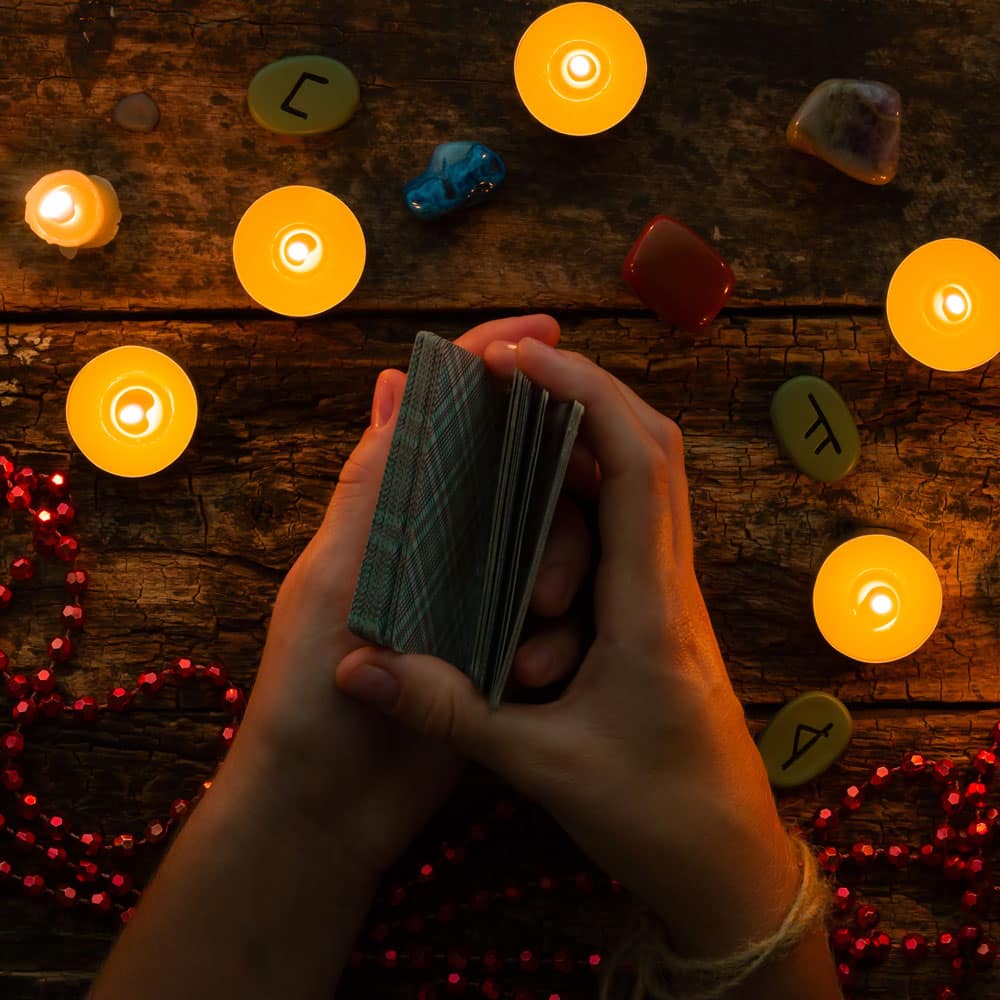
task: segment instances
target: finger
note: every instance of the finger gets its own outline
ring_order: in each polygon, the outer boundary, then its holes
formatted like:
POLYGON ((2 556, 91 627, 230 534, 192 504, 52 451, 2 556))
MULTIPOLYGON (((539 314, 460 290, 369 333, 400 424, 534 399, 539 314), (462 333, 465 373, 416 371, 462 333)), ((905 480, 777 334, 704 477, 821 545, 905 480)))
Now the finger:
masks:
POLYGON ((568 492, 584 501, 591 502, 597 499, 600 489, 600 471, 592 452, 583 441, 577 439, 572 449, 566 474, 564 487, 568 492))
POLYGON ((405 376, 399 370, 387 369, 379 375, 373 396, 371 424, 341 469, 337 484, 315 541, 331 574, 342 578, 347 586, 352 587, 359 571, 364 549, 364 541, 369 531, 405 385, 405 376))
POLYGON ((562 495, 558 501, 531 598, 530 608, 535 614, 549 618, 556 618, 567 612, 589 568, 592 552, 591 536, 583 515, 578 506, 566 497, 562 495))
POLYGON ((561 745, 558 709, 546 705, 530 706, 505 703, 493 711, 466 675, 444 661, 427 655, 398 654, 376 647, 365 647, 348 654, 336 668, 335 681, 339 690, 402 722, 417 733, 446 742, 463 755, 493 769, 527 794, 538 794, 540 778, 539 765, 558 759, 561 745))
POLYGON ((584 405, 583 430, 602 473, 599 509, 599 528, 602 547, 602 567, 610 576, 608 611, 612 618, 619 612, 628 614, 629 592, 659 579, 663 561, 671 549, 669 495, 667 486, 668 458, 638 420, 615 379, 588 359, 529 340, 520 342, 516 350, 518 367, 533 381, 549 390, 559 399, 577 399, 584 405))
POLYGON ((528 687, 543 687, 565 679, 573 673, 579 665, 582 658, 584 637, 582 624, 574 616, 565 616, 556 622, 548 623, 538 632, 526 640, 517 650, 512 667, 512 677, 514 681, 528 687))
POLYGON ((458 338, 455 342, 470 352, 482 355, 490 344, 496 342, 516 343, 523 339, 535 339, 552 346, 558 344, 560 337, 560 328, 558 322, 552 317, 546 314, 533 314, 525 316, 508 317, 487 322, 473 328, 458 338))

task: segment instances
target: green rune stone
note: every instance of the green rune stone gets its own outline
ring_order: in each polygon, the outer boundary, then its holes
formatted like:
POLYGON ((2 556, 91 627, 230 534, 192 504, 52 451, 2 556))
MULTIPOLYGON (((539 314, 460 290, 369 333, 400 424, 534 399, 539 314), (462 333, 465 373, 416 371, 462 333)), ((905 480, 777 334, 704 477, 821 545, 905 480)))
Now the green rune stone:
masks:
POLYGON ((771 406, 771 419, 781 447, 800 471, 820 482, 829 483, 842 479, 853 469, 860 455, 860 439, 854 419, 846 403, 831 385, 818 377, 805 375, 795 377, 784 383, 774 395, 771 406))
POLYGON ((358 107, 360 96, 359 84, 351 70, 337 60, 318 55, 290 56, 267 65, 256 74, 248 88, 248 103, 251 114, 260 125, 275 132, 290 135, 315 135, 341 127, 352 117, 358 107))
POLYGON ((838 759, 849 743, 852 732, 852 720, 846 706, 834 696, 822 691, 810 691, 787 703, 775 716, 758 738, 757 745, 772 785, 781 788, 795 787, 816 778, 838 759))

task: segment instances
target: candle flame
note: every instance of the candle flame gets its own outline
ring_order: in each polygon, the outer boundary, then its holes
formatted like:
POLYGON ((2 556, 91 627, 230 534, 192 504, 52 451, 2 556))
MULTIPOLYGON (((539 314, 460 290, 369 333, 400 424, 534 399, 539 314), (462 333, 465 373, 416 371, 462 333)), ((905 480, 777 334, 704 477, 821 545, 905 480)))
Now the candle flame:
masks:
POLYGON ((304 228, 296 228, 282 235, 278 248, 279 261, 288 271, 297 274, 310 272, 318 266, 323 256, 323 245, 321 239, 314 231, 304 228))
POLYGON ((585 49, 576 49, 566 54, 562 62, 562 74, 565 81, 569 86, 578 89, 589 88, 596 83, 601 74, 601 62, 593 52, 585 49))
POLYGON ((113 421, 119 432, 131 438, 143 437, 156 431, 164 420, 163 402, 157 394, 146 386, 132 386, 119 393, 112 404, 111 411, 113 421))
POLYGON ((58 187, 46 194, 39 206, 39 214, 46 220, 57 223, 66 223, 72 219, 76 211, 76 204, 70 192, 65 187, 58 187))
POLYGON ((972 311, 972 303, 970 295, 964 287, 956 284, 951 284, 940 289, 934 297, 934 307, 939 319, 950 324, 961 323, 969 317, 972 311))

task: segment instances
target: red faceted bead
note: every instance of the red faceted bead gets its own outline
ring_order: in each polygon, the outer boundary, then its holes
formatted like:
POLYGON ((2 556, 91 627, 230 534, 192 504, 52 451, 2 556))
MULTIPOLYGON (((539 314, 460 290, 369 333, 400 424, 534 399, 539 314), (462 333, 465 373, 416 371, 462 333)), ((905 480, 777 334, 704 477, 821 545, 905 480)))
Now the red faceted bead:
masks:
POLYGON ((46 538, 46 546, 53 546, 57 543, 60 536, 54 525, 54 516, 51 510, 43 507, 35 512, 35 529, 38 533, 46 538))
POLYGON ((831 873, 835 872, 839 867, 841 859, 838 849, 831 845, 821 849, 817 854, 817 860, 820 867, 824 872, 831 873))
POLYGON ((951 824, 941 824, 936 828, 932 837, 932 842, 937 849, 947 849, 953 846, 957 838, 957 831, 951 824))
POLYGON ((833 893, 833 907, 839 912, 844 913, 850 910, 854 906, 855 900, 855 894, 854 890, 846 886, 837 886, 833 893))
POLYGON ((132 834, 125 833, 114 836, 113 843, 113 848, 120 856, 131 856, 134 852, 136 844, 136 839, 132 834))
POLYGON ((667 215, 657 215, 648 222, 628 252, 622 267, 622 278, 637 296, 665 322, 686 331, 699 331, 710 323, 722 308, 733 290, 735 279, 728 265, 712 246, 686 225, 667 215))
POLYGON ((0 780, 6 790, 11 792, 19 790, 23 785, 23 777, 20 771, 15 768, 10 767, 3 770, 0 774, 0 780))
POLYGON ((69 563, 76 559, 79 553, 80 548, 79 543, 74 537, 67 535, 63 535, 59 539, 54 548, 54 553, 59 560, 69 563))
POLYGON ((36 844, 37 840, 36 836, 32 831, 21 829, 14 832, 14 836, 16 845, 21 851, 26 852, 30 851, 36 844))
POLYGON ((456 949, 451 949, 447 954, 447 963, 450 969, 463 970, 468 966, 468 958, 466 954, 460 950, 456 949))
POLYGON ((128 709, 132 703, 133 697, 132 691, 120 686, 113 689, 108 696, 108 707, 113 711, 118 712, 122 712, 128 709))
POLYGON ((995 772, 997 765, 997 756, 993 751, 984 749, 977 752, 973 760, 973 767, 979 774, 985 777, 989 777, 995 772))
POLYGON ((80 860, 76 866, 76 881, 82 884, 92 883, 96 881, 99 876, 100 872, 99 866, 96 862, 88 860, 80 860))
POLYGON ((0 882, 10 878, 12 874, 12 867, 9 862, 0 859, 0 882))
POLYGON ((13 480, 14 484, 21 486, 29 490, 35 490, 38 485, 38 477, 33 468, 26 466, 16 471, 13 480))
POLYGON ((971 782, 966 786, 965 793, 966 802, 974 808, 978 808, 984 806, 988 792, 987 787, 983 782, 971 782))
POLYGON ((834 953, 843 955, 848 953, 855 936, 855 932, 851 927, 841 926, 833 929, 830 933, 830 946, 834 953))
POLYGON ((74 650, 72 641, 67 637, 54 637, 50 642, 48 649, 50 658, 57 662, 66 662, 72 657, 74 650))
POLYGON ((99 891, 91 894, 89 901, 93 908, 101 912, 107 912, 111 910, 112 906, 112 899, 110 895, 107 891, 99 891))
POLYGON ((181 679, 189 679, 194 677, 196 673, 196 666, 193 660, 186 658, 178 658, 172 665, 173 672, 181 679))
POLYGON ((77 902, 78 896, 77 891, 73 886, 65 885, 57 888, 54 893, 54 897, 59 905, 67 908, 71 907, 77 902))
POLYGON ((6 456, 0 455, 0 479, 8 481, 12 481, 15 471, 14 463, 6 456))
POLYGON ((839 819, 838 815, 834 810, 825 807, 818 810, 812 821, 812 827, 815 832, 820 835, 825 834, 833 830, 838 824, 839 819))
POLYGON ((884 788, 890 781, 893 773, 891 769, 884 765, 874 767, 868 781, 873 788, 884 788))
POLYGON ((603 959, 601 954, 595 952, 590 954, 589 954, 586 961, 589 968, 593 971, 597 971, 601 965, 603 959))
POLYGON ((19 810, 23 818, 29 820, 36 818, 40 810, 40 805, 37 796, 32 793, 26 793, 20 796, 19 806, 19 810))
POLYGON ((848 961, 842 961, 837 963, 836 968, 836 973, 838 981, 841 986, 849 987, 855 984, 857 977, 853 967, 848 961))
POLYGON ((989 863, 987 859, 981 856, 969 858, 966 862, 966 877, 971 881, 988 878, 989 874, 989 863))
POLYGON ((151 843, 158 843, 165 839, 168 834, 168 830, 165 824, 160 821, 156 820, 147 824, 145 831, 145 839, 151 843))
POLYGON ((68 604, 63 607, 61 614, 61 619, 64 625, 70 629, 78 630, 83 627, 85 619, 85 613, 83 607, 77 604, 68 604))
POLYGON ((457 972, 451 972, 446 977, 446 988, 449 993, 463 993, 467 984, 466 978, 457 972))
POLYGON ((145 693, 155 694, 163 687, 164 679, 162 675, 155 671, 148 671, 139 675, 137 682, 139 690, 145 693))
POLYGON ((957 937, 960 949, 964 951, 973 951, 981 936, 981 929, 977 924, 963 924, 959 930, 957 937))
POLYGON ((0 750, 8 756, 13 757, 20 756, 23 752, 25 744, 23 734, 16 730, 8 730, 0 740, 0 750))
POLYGON ((930 772, 933 779, 940 784, 944 784, 952 780, 954 777, 956 769, 954 762, 949 759, 945 758, 935 762, 932 766, 930 772))
POLYGON ((906 866, 910 858, 910 849, 907 845, 891 844, 886 848, 885 857, 888 863, 896 868, 902 868, 906 866))
POLYGON ((928 943, 926 938, 922 935, 918 933, 906 933, 902 939, 902 949, 904 957, 913 961, 917 961, 925 957, 928 951, 928 943))
POLYGON ((532 950, 527 948, 521 950, 518 955, 519 968, 523 971, 535 971, 538 967, 538 957, 532 950))
POLYGON ((982 968, 986 968, 992 966, 995 961, 997 953, 997 947, 991 940, 983 939, 978 942, 975 948, 972 955, 974 961, 976 965, 982 968))
POLYGON ((6 492, 6 499, 9 506, 15 510, 25 510, 29 508, 31 504, 31 494, 29 490, 22 486, 14 486, 6 492))
POLYGON ((22 885, 29 895, 38 896, 44 891, 45 885, 45 880, 40 874, 30 874, 24 876, 22 880, 22 885))
MULTIPOLYGON (((55 546, 59 539, 59 533, 55 528, 51 528, 40 525, 36 522, 33 537, 33 546, 36 551, 42 553, 49 555, 53 555, 55 546)), ((47 514, 48 512, 42 510, 41 514, 47 514)))
POLYGON ((892 943, 891 937, 884 931, 880 930, 871 935, 871 957, 876 961, 884 961, 889 955, 891 951, 892 943))
POLYGON ((966 862, 958 855, 950 855, 944 860, 942 869, 946 878, 950 880, 958 880, 966 877, 966 862))
POLYGON ((45 852, 46 858, 48 862, 52 867, 57 868, 64 866, 68 859, 68 853, 64 848, 56 846, 49 846, 45 852))
POLYGON ((842 807, 846 810, 850 812, 856 811, 862 805, 863 799, 863 792, 862 788, 856 785, 851 785, 845 791, 842 801, 842 807))
POLYGON ((223 727, 220 734, 222 743, 227 747, 231 745, 235 739, 238 731, 238 727, 234 725, 230 725, 223 727))
POLYGON ((485 979, 481 984, 480 991, 487 1000, 501 1000, 503 994, 498 984, 493 979, 485 979))
POLYGON ((951 817, 957 815, 965 807, 965 797, 956 784, 942 792, 940 802, 941 806, 946 815, 951 817))
POLYGON ((61 527, 67 527, 75 520, 76 512, 74 505, 66 501, 62 501, 56 505, 53 511, 53 517, 54 523, 61 527))
POLYGON ((85 855, 89 857, 95 857, 100 853, 103 843, 104 838, 100 833, 94 832, 85 832, 80 834, 78 841, 85 855))
POLYGON ((957 936, 950 932, 945 931, 938 934, 936 950, 939 955, 945 958, 951 958, 957 956, 959 951, 959 942, 957 936))
POLYGON ((922 774, 927 769, 928 763, 926 759, 922 754, 916 753, 910 753, 904 757, 901 765, 903 773, 908 777, 913 777, 922 774))
POLYGON ((61 841, 68 831, 68 824, 64 817, 57 815, 50 815, 46 821, 46 828, 54 841, 61 841))
POLYGON ((29 725, 35 720, 37 713, 37 705, 33 699, 22 699, 15 704, 12 710, 12 716, 15 721, 22 725, 29 725))
POLYGON ((864 960, 871 957, 871 939, 863 935, 858 935, 853 938, 850 945, 849 952, 850 956, 856 960, 864 960))
POLYGON ((968 977, 972 969, 966 958, 961 955, 952 959, 948 962, 948 966, 951 977, 954 982, 963 983, 968 977))
POLYGON ((976 820, 969 823, 965 831, 966 838, 971 845, 975 847, 979 847, 984 845, 991 839, 992 831, 988 823, 981 820, 976 820))
POLYGON ((245 697, 243 693, 239 688, 234 687, 230 687, 225 690, 223 697, 224 704, 234 715, 238 715, 243 712, 245 705, 245 697))
POLYGON ((68 493, 69 487, 68 477, 63 472, 55 472, 42 478, 40 484, 45 491, 53 498, 59 498, 64 496, 68 493))
POLYGON ((41 694, 48 694, 55 688, 56 682, 56 676, 54 671, 49 668, 42 668, 34 674, 31 683, 35 692, 41 694))
POLYGON ((859 906, 856 911, 855 916, 855 920, 858 927, 862 929, 869 929, 874 927, 878 924, 880 917, 878 910, 874 905, 865 903, 859 906))
POLYGON ((0 610, 7 608, 10 604, 13 598, 13 591, 5 585, 0 584, 0 610))
POLYGON ((228 673, 225 667, 220 663, 215 662, 208 665, 205 670, 205 675, 214 687, 224 687, 228 685, 228 673))
POLYGON ((179 821, 183 819, 189 814, 191 807, 190 801, 186 799, 180 798, 173 801, 170 807, 169 815, 172 820, 179 821))
POLYGON ((49 718, 54 718, 60 715, 64 706, 64 700, 61 695, 56 692, 53 692, 42 697, 38 702, 39 711, 45 716, 49 718))
MULTIPOLYGON (((453 864, 457 864, 465 861, 465 851, 463 847, 449 845, 443 849, 442 855, 447 862, 453 864)), ((243 702, 236 711, 242 712, 245 702, 242 692, 237 689, 232 688, 227 690, 227 704, 229 700, 228 695, 230 691, 234 690, 238 691, 243 702)))
POLYGON ((21 557, 13 561, 10 568, 10 572, 12 579, 19 582, 23 582, 31 580, 34 576, 35 568, 33 563, 29 558, 21 557))
POLYGON ((935 992, 935 1000, 959 1000, 960 994, 952 986, 946 985, 937 985, 935 992))
POLYGON ((23 674, 18 673, 9 677, 7 683, 7 691, 10 697, 16 700, 24 698, 30 694, 31 690, 31 686, 27 677, 23 674))
POLYGON ((383 968, 390 969, 394 969, 398 966, 399 958, 399 952, 395 949, 389 948, 383 950, 379 956, 379 963, 383 968))
POLYGON ((85 570, 78 569, 74 569, 67 572, 65 579, 65 583, 68 591, 73 595, 79 596, 87 590, 89 583, 89 577, 85 570))
POLYGON ((852 845, 851 852, 851 859, 858 865, 862 867, 867 867, 875 858, 876 851, 873 845, 868 842, 858 842, 852 845))
POLYGON ((130 921, 133 916, 135 911, 134 907, 128 907, 120 912, 119 918, 122 925, 126 925, 130 921))
POLYGON ((74 718, 86 722, 91 722, 97 719, 99 711, 98 703, 94 697, 89 695, 78 698, 74 702, 72 708, 74 718))

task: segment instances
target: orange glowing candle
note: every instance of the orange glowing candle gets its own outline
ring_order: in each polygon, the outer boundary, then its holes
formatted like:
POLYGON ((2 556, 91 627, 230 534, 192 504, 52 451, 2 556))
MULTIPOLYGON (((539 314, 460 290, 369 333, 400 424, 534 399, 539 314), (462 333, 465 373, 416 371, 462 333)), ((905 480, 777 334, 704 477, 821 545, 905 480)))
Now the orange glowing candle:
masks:
POLYGON ((841 653, 856 660, 871 663, 891 662, 911 654, 921 647, 937 627, 942 607, 942 591, 940 581, 932 564, 920 551, 897 537, 884 534, 868 534, 853 538, 837 547, 825 560, 816 578, 813 593, 813 607, 817 624, 826 641, 841 653))
POLYGON ((337 197, 321 189, 307 186, 288 186, 266 193, 247 209, 236 230, 233 247, 234 262, 238 278, 249 295, 268 310, 288 316, 312 316, 332 308, 351 293, 362 276, 366 257, 365 238, 359 222, 349 207, 337 197))
POLYGON ((105 178, 96 175, 88 176, 74 170, 61 170, 44 176, 28 191, 25 201, 25 221, 34 233, 48 243, 57 245, 72 257, 77 249, 97 248, 104 246, 114 238, 119 228, 121 213, 115 189, 105 178))
POLYGON ((66 402, 66 417, 70 434, 80 451, 97 467, 114 475, 133 478, 151 475, 167 467, 179 457, 190 442, 197 420, 198 406, 193 386, 185 371, 164 353, 141 346, 126 346, 107 351, 88 362, 73 379, 66 402))
POLYGON ((559 6, 540 16, 525 31, 516 50, 514 62, 515 83, 522 100, 530 113, 545 126, 562 134, 580 136, 598 134, 616 125, 630 113, 640 98, 646 82, 647 66, 645 51, 640 37, 628 20, 612 9, 596 3, 578 2, 559 6))
POLYGON ((919 362, 940 371, 964 371, 986 363, 1000 351, 1000 258, 981 245, 964 239, 948 238, 928 243, 915 250, 902 261, 891 279, 886 304, 888 321, 894 337, 904 351, 919 362))

